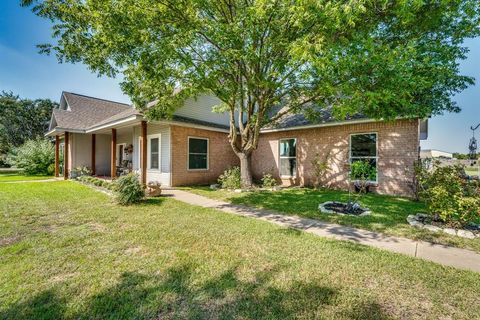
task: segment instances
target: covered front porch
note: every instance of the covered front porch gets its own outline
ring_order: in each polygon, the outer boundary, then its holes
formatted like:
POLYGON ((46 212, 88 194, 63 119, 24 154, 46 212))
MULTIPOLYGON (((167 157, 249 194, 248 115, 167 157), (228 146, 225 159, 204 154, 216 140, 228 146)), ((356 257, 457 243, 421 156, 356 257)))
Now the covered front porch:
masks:
POLYGON ((106 179, 113 180, 120 176, 133 172, 138 174, 143 184, 152 181, 157 181, 167 186, 170 184, 169 159, 169 150, 164 147, 169 145, 169 125, 154 124, 150 125, 145 120, 132 119, 121 123, 112 123, 93 128, 84 133, 66 131, 55 134, 55 176, 60 177, 61 173, 65 179, 74 178, 78 173, 79 168, 86 167, 90 170, 91 175, 106 179))

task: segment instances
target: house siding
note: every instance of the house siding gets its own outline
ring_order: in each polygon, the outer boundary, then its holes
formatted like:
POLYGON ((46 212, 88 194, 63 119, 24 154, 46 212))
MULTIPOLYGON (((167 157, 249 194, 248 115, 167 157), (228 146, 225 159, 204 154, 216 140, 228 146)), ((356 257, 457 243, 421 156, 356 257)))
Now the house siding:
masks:
POLYGON ((179 126, 171 126, 171 142, 172 160, 172 186, 191 185, 203 185, 217 182, 218 177, 228 168, 239 165, 239 160, 233 151, 228 141, 228 134, 226 133, 195 128, 179 126), (208 170, 187 170, 188 146, 188 137, 209 138, 208 163, 208 170))
POLYGON ((413 166, 419 155, 419 120, 400 120, 391 122, 375 122, 313 128, 309 129, 284 131, 261 134, 258 147, 254 152, 252 158, 252 167, 254 178, 259 179, 265 173, 270 173, 284 185, 293 185, 310 186, 314 184, 315 180, 312 162, 317 154, 323 159, 330 153, 328 162, 330 170, 327 174, 323 184, 329 187, 347 189, 348 185, 350 135, 356 133, 363 133, 376 132, 378 141, 378 186, 374 188, 377 193, 408 196, 412 194, 411 183, 413 176, 413 166), (297 138, 297 173, 295 178, 281 179, 279 173, 279 139, 297 138))
POLYGON ((176 110, 174 114, 180 116, 190 118, 207 122, 219 124, 227 126, 229 125, 229 114, 225 112, 223 113, 215 113, 211 111, 213 107, 221 104, 221 100, 214 96, 208 95, 202 95, 196 98, 190 98, 186 100, 183 106, 176 110))
MULTIPOLYGON (((170 162, 171 158, 170 143, 170 127, 171 126, 159 123, 147 123, 147 136, 156 134, 160 134, 160 170, 153 170, 147 169, 147 183, 153 181, 159 182, 164 186, 171 186, 171 171, 170 162)), ((133 132, 134 132, 133 145, 133 167, 135 171, 140 172, 140 158, 139 149, 140 151, 139 138, 141 135, 141 126, 135 126, 133 132)))

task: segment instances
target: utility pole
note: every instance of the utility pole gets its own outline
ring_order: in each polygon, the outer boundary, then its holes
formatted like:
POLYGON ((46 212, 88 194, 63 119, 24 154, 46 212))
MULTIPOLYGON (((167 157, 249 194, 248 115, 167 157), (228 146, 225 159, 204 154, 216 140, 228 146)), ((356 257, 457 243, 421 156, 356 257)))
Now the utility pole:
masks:
POLYGON ((472 131, 472 138, 470 139, 469 148, 469 156, 471 161, 472 159, 472 164, 476 164, 477 166, 478 176, 480 179, 480 164, 477 159, 477 147, 478 149, 477 141, 475 137, 475 131, 480 127, 480 123, 476 126, 471 126, 470 128, 472 131))

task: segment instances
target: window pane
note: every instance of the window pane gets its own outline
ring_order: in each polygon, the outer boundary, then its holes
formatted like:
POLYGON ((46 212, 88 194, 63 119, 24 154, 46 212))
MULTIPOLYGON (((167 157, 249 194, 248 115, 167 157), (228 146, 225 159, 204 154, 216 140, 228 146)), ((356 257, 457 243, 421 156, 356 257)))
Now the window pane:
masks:
POLYGON ((189 141, 189 153, 207 153, 207 143, 208 143, 206 139, 202 139, 190 138, 189 141))
POLYGON ((376 157, 376 134, 363 134, 359 135, 351 135, 351 157, 376 157))
POLYGON ((189 169, 207 169, 207 155, 205 154, 190 154, 189 157, 189 169))
POLYGON ((153 169, 158 169, 159 167, 159 140, 158 138, 154 138, 150 140, 150 168, 153 169))
POLYGON ((285 157, 283 156, 294 157, 296 156, 296 140, 294 139, 287 139, 283 140, 280 140, 280 156, 285 157))
POLYGON ((376 181, 377 179, 377 170, 378 172, 377 165, 377 160, 374 158, 355 158, 351 160, 352 163, 358 161, 365 161, 369 163, 374 169, 375 167, 375 171, 374 173, 370 180, 372 181, 376 181))
POLYGON ((296 159, 294 158, 283 158, 281 159, 280 160, 280 174, 283 176, 296 176, 296 159))

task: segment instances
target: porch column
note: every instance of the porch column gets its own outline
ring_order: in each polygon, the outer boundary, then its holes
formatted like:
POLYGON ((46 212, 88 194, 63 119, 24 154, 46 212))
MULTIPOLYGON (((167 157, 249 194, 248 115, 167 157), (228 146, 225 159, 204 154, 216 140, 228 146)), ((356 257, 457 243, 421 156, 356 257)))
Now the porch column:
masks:
POLYGON ((111 177, 113 180, 116 176, 116 133, 116 129, 111 128, 111 177))
POLYGON ((92 175, 96 175, 96 154, 95 152, 96 148, 96 135, 94 134, 92 134, 91 145, 91 173, 92 175))
POLYGON ((58 135, 56 135, 55 138, 55 177, 59 177, 59 171, 60 173, 59 166, 59 161, 60 163, 59 155, 60 157, 59 151, 60 139, 58 135))
POLYGON ((146 185, 147 177, 146 178, 147 172, 147 122, 142 120, 141 125, 141 144, 140 157, 141 161, 140 165, 141 169, 141 180, 143 185, 146 185))
POLYGON ((64 179, 67 180, 69 176, 68 168, 69 166, 69 132, 65 132, 64 137, 64 179))

